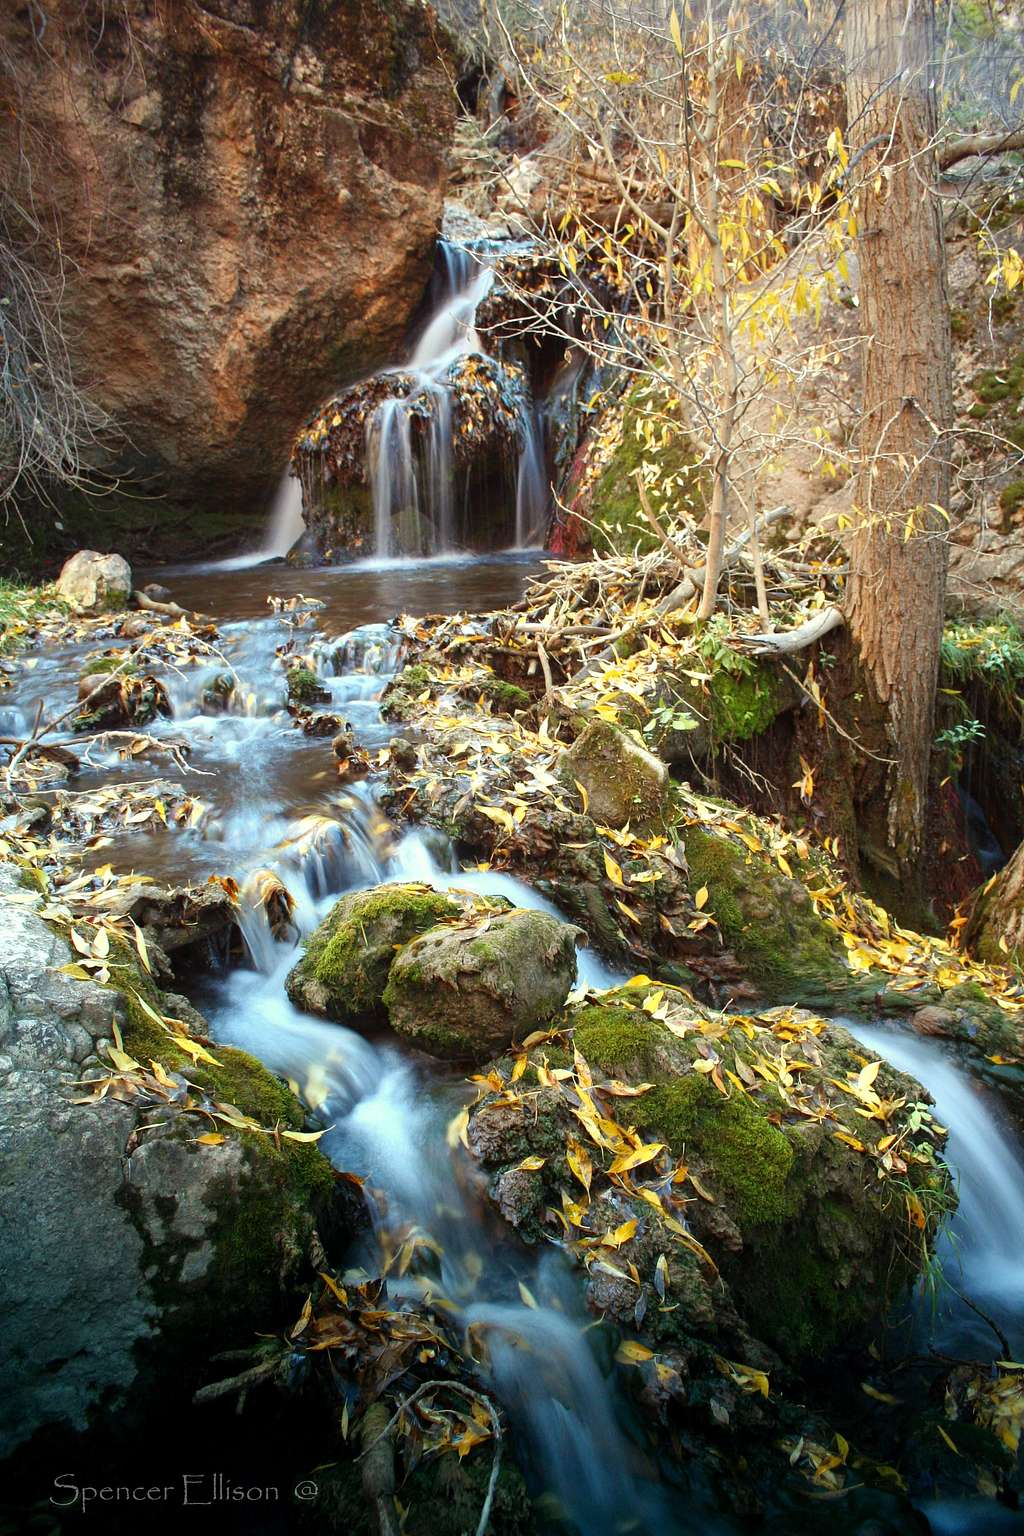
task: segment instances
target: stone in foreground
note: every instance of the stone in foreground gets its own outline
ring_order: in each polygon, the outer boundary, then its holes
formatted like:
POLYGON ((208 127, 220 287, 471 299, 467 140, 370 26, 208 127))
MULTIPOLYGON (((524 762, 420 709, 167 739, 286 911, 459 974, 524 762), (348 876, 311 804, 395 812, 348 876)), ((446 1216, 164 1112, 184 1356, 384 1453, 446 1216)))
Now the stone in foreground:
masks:
POLYGON ((664 812, 669 770, 663 761, 649 752, 631 737, 608 722, 597 720, 591 722, 559 761, 559 776, 567 786, 582 785, 587 795, 589 813, 596 823, 616 828, 630 824, 634 829, 648 826, 664 812))
POLYGON ((432 929, 405 947, 394 960, 384 997, 392 1027, 409 1044, 444 1059, 481 1063, 545 1024, 562 1006, 576 976, 576 929, 554 917, 531 910, 517 909, 463 925, 432 929))
POLYGON ((362 1021, 380 1009, 389 971, 398 948, 447 918, 459 918, 462 909, 456 902, 424 885, 395 883, 343 896, 310 938, 303 956, 286 980, 287 995, 297 1008, 341 1022, 362 1021))
POLYGON ((118 554, 104 554, 89 550, 79 550, 66 561, 57 580, 57 590, 79 614, 97 614, 122 610, 126 606, 132 590, 132 573, 128 562, 118 554))

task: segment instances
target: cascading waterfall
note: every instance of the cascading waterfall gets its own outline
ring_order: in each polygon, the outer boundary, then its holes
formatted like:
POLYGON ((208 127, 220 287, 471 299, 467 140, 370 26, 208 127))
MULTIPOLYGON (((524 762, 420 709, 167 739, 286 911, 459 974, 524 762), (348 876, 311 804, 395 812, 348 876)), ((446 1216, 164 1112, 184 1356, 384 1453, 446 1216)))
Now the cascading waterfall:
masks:
MULTIPOLYGON (((283 990, 298 936, 308 935, 343 891, 391 879, 421 879, 442 888, 457 887, 510 896, 516 903, 554 912, 551 904, 513 877, 493 872, 461 872, 449 850, 433 851, 423 833, 408 832, 397 845, 365 785, 348 791, 347 810, 337 824, 312 814, 276 824, 258 780, 243 810, 250 868, 237 870, 242 888, 240 926, 251 963, 212 980, 204 1002, 214 1038, 254 1053, 273 1070, 292 1080, 329 1130, 320 1145, 336 1166, 356 1174, 381 1193, 388 1226, 411 1220, 440 1246, 440 1278, 430 1285, 481 1345, 480 1368, 504 1408, 540 1484, 575 1528, 592 1536, 614 1536, 627 1512, 642 1527, 671 1536, 693 1528, 669 1508, 655 1480, 638 1477, 616 1414, 613 1391, 595 1360, 576 1278, 568 1262, 553 1250, 533 1259, 513 1243, 496 1247, 472 1193, 458 1173, 444 1131, 462 1096, 460 1087, 432 1088, 394 1047, 378 1046, 338 1024, 328 1024, 296 1011, 283 990), (295 904, 285 943, 273 931, 259 889, 268 871, 285 885, 295 904), (528 1287, 533 1306, 521 1299, 520 1283, 528 1287)), ((319 642, 314 651, 318 674, 339 707, 361 704, 360 737, 371 741, 381 729, 376 702, 397 663, 400 639, 385 625, 368 625, 336 640, 319 642)), ((240 671, 268 661, 267 624, 238 626, 240 671)), ((586 949, 580 953, 580 980, 593 987, 621 980, 586 949)), ((420 1283, 412 1273, 388 1281, 395 1299, 417 1296, 420 1283)), ((229 732, 229 716, 208 724, 229 732)))
MULTIPOLYGON (((375 555, 379 560, 397 554, 438 554, 455 550, 455 510, 454 421, 451 370, 460 360, 476 352, 486 357, 475 325, 477 309, 494 284, 494 267, 464 248, 441 241, 441 271, 437 276, 438 295, 435 311, 418 340, 407 363, 395 372, 413 376, 408 394, 383 401, 366 422, 367 462, 373 502, 375 555), (426 417, 425 444, 420 452, 415 441, 414 418, 426 417)), ((515 543, 521 547, 539 541, 548 502, 542 426, 529 403, 518 411, 519 461, 516 479, 515 543)))
POLYGON ((304 532, 304 524, 302 512, 302 493, 299 481, 291 473, 290 466, 286 466, 273 500, 265 543, 259 554, 260 559, 280 558, 287 555, 304 532))
MULTIPOLYGON (((946 1157, 955 1172, 959 1205, 952 1222, 940 1233, 936 1251, 949 1285, 979 1303, 1013 1338, 1024 1301, 1024 1267, 1021 1263, 1021 1234, 1024 1230, 1024 1151, 1001 1119, 996 1097, 953 1060, 944 1044, 898 1028, 845 1022, 851 1033, 869 1050, 921 1082, 934 1098, 936 1116, 950 1131, 946 1157)), ((939 1338, 928 1319, 932 1339, 947 1349, 970 1341, 984 1354, 994 1340, 979 1315, 940 1294, 939 1338)))

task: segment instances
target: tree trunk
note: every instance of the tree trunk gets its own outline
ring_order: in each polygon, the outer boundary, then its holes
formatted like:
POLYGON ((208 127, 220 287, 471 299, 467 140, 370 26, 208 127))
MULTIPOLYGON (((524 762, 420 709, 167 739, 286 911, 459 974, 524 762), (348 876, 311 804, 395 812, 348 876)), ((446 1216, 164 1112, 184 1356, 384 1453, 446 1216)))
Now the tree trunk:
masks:
POLYGON ((965 946, 980 958, 990 962, 1024 965, 1024 843, 1022 843, 1004 868, 979 892, 965 935, 965 946))
POLYGON ((864 362, 863 409, 846 616, 858 656, 866 718, 882 709, 888 741, 885 753, 891 759, 870 837, 883 837, 900 881, 913 881, 922 842, 946 584, 951 402, 950 326, 943 236, 937 187, 933 0, 846 0, 845 38, 851 161, 859 146, 881 140, 855 164, 860 186, 857 239, 864 362))

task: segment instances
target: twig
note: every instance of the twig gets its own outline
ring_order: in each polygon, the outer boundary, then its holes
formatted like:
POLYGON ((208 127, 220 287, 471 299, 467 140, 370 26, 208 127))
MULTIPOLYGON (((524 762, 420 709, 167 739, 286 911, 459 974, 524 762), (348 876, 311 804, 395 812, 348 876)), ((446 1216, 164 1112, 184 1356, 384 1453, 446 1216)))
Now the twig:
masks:
POLYGON ((383 1430, 361 1452, 358 1460, 363 1459, 384 1436, 389 1434, 404 1413, 421 1397, 430 1390, 451 1390, 459 1393, 484 1407, 490 1419, 494 1441, 494 1449, 491 1471, 486 1494, 477 1526, 476 1536, 486 1536, 501 1463, 502 1447, 502 1431, 497 1412, 491 1400, 483 1393, 453 1380, 432 1380, 422 1384, 407 1398, 398 1407, 383 1430))

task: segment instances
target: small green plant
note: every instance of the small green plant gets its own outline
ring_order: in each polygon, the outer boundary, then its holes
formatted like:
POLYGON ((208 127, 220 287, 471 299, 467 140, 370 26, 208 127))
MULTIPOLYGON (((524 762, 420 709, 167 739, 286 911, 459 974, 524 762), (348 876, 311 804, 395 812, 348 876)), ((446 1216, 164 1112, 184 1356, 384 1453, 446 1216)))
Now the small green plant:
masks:
POLYGON ((946 755, 950 774, 958 774, 963 770, 965 752, 968 747, 983 740, 985 736, 985 728, 982 723, 972 716, 965 716, 937 734, 934 741, 935 748, 946 755))
POLYGON ((661 735, 669 731, 691 731, 697 729, 700 723, 694 715, 677 704, 672 702, 653 708, 649 719, 643 725, 643 733, 661 735))

